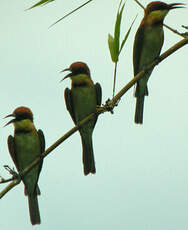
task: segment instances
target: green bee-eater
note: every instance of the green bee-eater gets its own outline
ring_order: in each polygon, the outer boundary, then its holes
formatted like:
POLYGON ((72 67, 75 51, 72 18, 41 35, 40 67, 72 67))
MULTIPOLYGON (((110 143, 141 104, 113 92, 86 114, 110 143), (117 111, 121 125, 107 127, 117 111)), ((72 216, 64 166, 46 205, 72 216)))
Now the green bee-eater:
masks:
MULTIPOLYGON (((71 90, 66 88, 64 93, 67 110, 68 110, 75 124, 78 125, 80 121, 86 117, 90 114, 96 112, 96 107, 101 105, 102 93, 101 87, 99 83, 94 84, 90 76, 90 71, 88 67, 85 63, 81 62, 75 62, 67 69, 62 71, 70 71, 70 73, 62 79, 70 77, 72 83, 71 90)), ((84 174, 87 175, 90 173, 96 173, 95 165, 93 149, 92 140, 92 134, 97 120, 97 116, 96 116, 81 127, 79 130, 81 137, 83 149, 83 156, 84 174)))
MULTIPOLYGON (((6 125, 13 123, 14 125, 14 137, 10 135, 8 138, 8 146, 11 157, 18 171, 21 172, 29 165, 38 157, 44 152, 45 148, 45 141, 43 133, 40 129, 37 131, 33 123, 33 115, 30 109, 26 107, 19 107, 13 111, 15 112, 5 117, 15 117, 10 121, 6 125)), ((40 224, 40 215, 39 211, 37 195, 40 195, 40 191, 37 183, 38 183, 39 176, 42 166, 42 159, 41 162, 28 172, 22 179, 25 186, 25 194, 28 198, 30 217, 32 225, 40 224)))
MULTIPOLYGON (((168 14, 169 10, 177 8, 183 8, 177 5, 184 5, 181 3, 166 4, 165 2, 155 1, 148 4, 145 10, 144 18, 143 18, 139 27, 136 34, 134 43, 133 54, 134 75, 138 74, 142 70, 159 56, 161 49, 163 45, 164 38, 163 25, 163 21, 166 15, 168 14)), ((153 70, 153 69, 145 73, 144 77, 139 80, 136 85, 135 97, 137 98, 136 104, 135 119, 135 123, 143 124, 143 118, 144 98, 148 93, 147 82, 153 70)))

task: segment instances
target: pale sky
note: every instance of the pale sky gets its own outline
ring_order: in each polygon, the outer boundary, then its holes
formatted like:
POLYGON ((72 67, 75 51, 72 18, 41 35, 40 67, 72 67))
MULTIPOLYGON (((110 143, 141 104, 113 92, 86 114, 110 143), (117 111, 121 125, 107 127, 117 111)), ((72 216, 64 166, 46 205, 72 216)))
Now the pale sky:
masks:
MULTIPOLYGON (((41 192, 39 203, 42 225, 32 227, 30 223, 27 198, 24 194, 23 184, 18 185, 2 198, 0 202, 0 230, 19 229, 28 230, 32 229, 43 230, 59 229, 70 230, 99 230, 103 229, 114 230, 167 230, 188 229, 188 147, 187 136, 188 124, 187 87, 188 83, 187 66, 188 47, 186 45, 155 68, 149 80, 149 96, 145 99, 144 118, 143 126, 134 124, 135 100, 132 87, 121 100, 113 115, 106 113, 100 116, 93 134, 93 142, 97 174, 84 176, 82 164, 82 151, 79 133, 74 134, 45 159, 39 181, 41 192)), ((64 89, 70 86, 70 80, 59 82, 65 75, 59 73, 62 69, 66 68, 75 61, 82 61, 88 64, 93 82, 100 82, 103 90, 103 103, 112 96, 113 71, 114 65, 111 61, 107 41, 108 33, 113 34, 114 26, 119 0, 96 0, 78 12, 49 29, 50 25, 58 19, 85 1, 57 0, 51 4, 28 11, 24 11, 37 1, 27 0, 1 1, 0 15, 1 21, 0 55, 1 59, 1 102, 0 136, 1 150, 0 175, 6 178, 10 177, 3 167, 6 163, 13 168, 13 163, 10 157, 7 146, 7 136, 13 133, 13 125, 3 127, 8 120, 2 119, 19 106, 28 106, 33 112, 35 125, 44 131, 47 148, 74 126, 65 106, 64 97, 64 89)), ((138 14, 126 46, 122 52, 118 66, 117 90, 121 89, 133 76, 132 59, 132 50, 135 33, 143 16, 143 10, 132 0, 127 0, 122 21, 122 37, 127 31, 134 18, 138 14)), ((181 32, 185 32, 181 25, 187 25, 188 8, 171 11, 165 20, 166 24, 181 32)), ((182 38, 165 29, 163 52, 182 38)), ((0 184, 0 191, 4 188, 6 184, 0 184)), ((150 1, 141 1, 146 6, 150 1)), ((164 1, 169 4, 174 1, 164 1)), ((186 0, 180 1, 187 4, 186 0)))

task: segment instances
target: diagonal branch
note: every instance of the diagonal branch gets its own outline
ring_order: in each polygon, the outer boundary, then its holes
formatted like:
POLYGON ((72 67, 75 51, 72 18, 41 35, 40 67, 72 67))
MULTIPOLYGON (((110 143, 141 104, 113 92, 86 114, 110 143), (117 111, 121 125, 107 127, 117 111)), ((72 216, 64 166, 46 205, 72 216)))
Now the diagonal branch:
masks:
POLYGON ((20 178, 16 178, 18 179, 14 179, 8 186, 6 186, 0 194, 0 199, 8 192, 18 184, 22 181, 21 180, 20 178))
POLYGON ((99 115, 105 112, 112 112, 114 107, 118 104, 117 103, 124 94, 140 79, 141 79, 144 74, 148 71, 153 68, 157 65, 162 61, 179 49, 183 47, 184 45, 188 44, 188 36, 186 36, 186 37, 177 43, 165 52, 155 60, 143 70, 136 75, 127 85, 120 90, 112 100, 108 100, 104 106, 99 108, 97 108, 97 112, 89 115, 80 122, 79 125, 75 126, 53 144, 44 152, 43 151, 42 156, 37 158, 27 167, 19 174, 21 176, 18 178, 13 178, 11 183, 0 193, 0 199, 9 191, 18 184, 20 183, 20 178, 27 174, 32 168, 36 165, 51 152, 69 137, 74 133, 81 127, 96 115, 96 113, 99 115))

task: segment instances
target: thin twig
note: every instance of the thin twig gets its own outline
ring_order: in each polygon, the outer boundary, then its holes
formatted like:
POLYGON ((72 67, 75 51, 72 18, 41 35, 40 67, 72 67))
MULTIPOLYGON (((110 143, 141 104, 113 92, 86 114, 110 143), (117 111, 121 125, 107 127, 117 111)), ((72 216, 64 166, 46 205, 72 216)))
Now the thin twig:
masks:
POLYGON ((183 28, 188 29, 188 26, 182 25, 183 28))
POLYGON ((15 168, 11 169, 8 165, 4 165, 4 167, 9 173, 10 175, 11 173, 12 177, 8 179, 4 179, 4 178, 0 176, 0 185, 2 183, 6 183, 11 181, 19 177, 19 174, 13 169, 15 168))
POLYGON ((117 71, 117 62, 115 62, 114 72, 114 76, 113 87, 113 98, 115 94, 115 92, 116 81, 117 71))
POLYGON ((139 6, 145 10, 145 7, 137 0, 134 1, 139 5, 139 6))
POLYGON ((184 37, 182 33, 181 33, 169 26, 165 24, 163 24, 165 27, 174 33, 182 37, 184 37))
POLYGON ((13 188, 22 181, 21 180, 20 178, 16 178, 18 179, 14 179, 7 187, 6 186, 4 190, 3 188, 3 190, 0 194, 0 199, 13 188))
POLYGON ((0 176, 0 184, 9 182, 13 180, 15 179, 12 177, 8 179, 4 179, 4 178, 0 176))

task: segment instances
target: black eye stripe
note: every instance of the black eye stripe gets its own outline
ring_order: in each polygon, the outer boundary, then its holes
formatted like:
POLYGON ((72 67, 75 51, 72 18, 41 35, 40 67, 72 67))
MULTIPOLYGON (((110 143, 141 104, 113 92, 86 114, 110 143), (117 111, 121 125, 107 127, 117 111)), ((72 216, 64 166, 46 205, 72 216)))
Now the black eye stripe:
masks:
POLYGON ((31 119, 29 120, 33 121, 33 117, 27 113, 23 113, 21 114, 17 114, 16 117, 16 121, 20 121, 26 119, 31 119))
POLYGON ((89 70, 85 68, 79 67, 81 68, 76 68, 74 69, 73 67, 72 71, 73 75, 81 74, 85 74, 90 75, 89 70))
POLYGON ((159 4, 151 6, 149 9, 149 10, 148 14, 149 13, 153 11, 162 10, 168 10, 168 5, 164 3, 159 3, 159 4))

